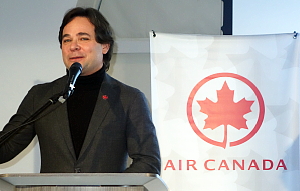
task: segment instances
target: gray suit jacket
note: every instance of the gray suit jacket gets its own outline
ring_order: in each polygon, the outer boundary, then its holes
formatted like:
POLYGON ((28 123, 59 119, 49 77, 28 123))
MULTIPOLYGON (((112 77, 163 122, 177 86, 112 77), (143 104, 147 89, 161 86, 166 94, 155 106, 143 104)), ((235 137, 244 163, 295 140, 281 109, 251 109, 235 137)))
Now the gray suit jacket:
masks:
MULTIPOLYGON (((126 85, 105 74, 93 115, 78 159, 76 158, 71 138, 69 127, 66 104, 57 103, 51 106, 41 115, 39 119, 16 134, 8 141, 0 147, 0 163, 3 163, 13 158, 24 149, 37 134, 39 140, 41 155, 41 172, 46 173, 61 173, 84 172, 82 173, 122 172, 160 173, 160 157, 159 148, 154 125, 153 125, 147 103, 143 93, 136 89, 126 85), (129 168, 126 168, 128 155, 133 161, 129 168)), ((10 120, 1 133, 4 133, 18 126, 34 112, 47 102, 49 98, 63 90, 68 78, 69 77, 65 76, 52 82, 34 86, 27 94, 19 107, 18 111, 10 120)))

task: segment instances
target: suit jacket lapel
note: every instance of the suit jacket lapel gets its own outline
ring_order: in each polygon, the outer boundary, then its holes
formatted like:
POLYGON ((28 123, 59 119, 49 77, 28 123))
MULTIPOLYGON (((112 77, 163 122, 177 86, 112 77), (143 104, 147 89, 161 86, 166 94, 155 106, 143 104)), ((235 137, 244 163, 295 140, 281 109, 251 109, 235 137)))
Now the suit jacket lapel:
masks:
POLYGON ((79 157, 84 153, 90 143, 93 139, 95 135, 97 130, 100 128, 101 124, 105 118, 110 108, 111 102, 112 104, 117 97, 116 93, 114 89, 114 85, 111 82, 111 77, 109 76, 105 73, 105 76, 100 89, 97 101, 95 107, 88 129, 82 148, 79 157))
MULTIPOLYGON (((57 109, 57 121, 59 121, 61 128, 62 133, 64 138, 64 140, 71 154, 75 161, 76 159, 75 151, 74 149, 72 140, 70 131, 68 118, 67 105, 68 104, 64 103, 58 108, 57 109)), ((58 104, 60 104, 59 102, 58 104)))
MULTIPOLYGON (((75 161, 76 159, 76 157, 74 149, 70 131, 68 117, 67 106, 66 102, 64 103, 63 104, 58 102, 55 106, 56 107, 56 118, 59 128, 57 129, 61 130, 62 134, 63 137, 69 151, 74 159, 75 161)), ((68 78, 66 75, 53 89, 53 95, 63 90, 63 89, 68 78)))

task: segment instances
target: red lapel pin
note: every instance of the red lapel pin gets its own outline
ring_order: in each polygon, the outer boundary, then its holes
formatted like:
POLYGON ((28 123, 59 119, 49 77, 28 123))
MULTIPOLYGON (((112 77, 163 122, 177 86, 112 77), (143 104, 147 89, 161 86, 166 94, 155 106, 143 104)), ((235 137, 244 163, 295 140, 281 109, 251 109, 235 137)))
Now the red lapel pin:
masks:
POLYGON ((105 101, 106 99, 107 101, 108 97, 107 95, 103 95, 102 97, 105 101))

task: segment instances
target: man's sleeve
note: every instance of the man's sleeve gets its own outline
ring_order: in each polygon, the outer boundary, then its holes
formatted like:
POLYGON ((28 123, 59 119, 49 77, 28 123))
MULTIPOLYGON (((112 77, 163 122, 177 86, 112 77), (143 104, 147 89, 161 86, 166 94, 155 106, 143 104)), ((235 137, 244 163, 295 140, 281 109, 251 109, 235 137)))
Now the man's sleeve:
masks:
POLYGON ((159 146, 154 125, 152 121, 151 114, 145 97, 142 92, 138 91, 136 95, 132 100, 132 102, 129 107, 129 115, 127 121, 127 144, 129 156, 133 161, 129 168, 128 168, 123 172, 146 173, 151 173, 160 174, 161 166, 161 162, 160 155, 159 146))
MULTIPOLYGON (((28 146, 35 136, 35 131, 33 125, 34 124, 31 124, 26 126, 12 135, 10 138, 1 145, 0 146, 0 163, 4 163, 12 159, 28 146)), ((6 136, 8 132, 19 127, 27 118, 31 115, 33 106, 33 101, 32 103, 33 98, 31 92, 30 90, 23 100, 18 109, 17 113, 13 115, 0 133, 0 137, 6 136)))

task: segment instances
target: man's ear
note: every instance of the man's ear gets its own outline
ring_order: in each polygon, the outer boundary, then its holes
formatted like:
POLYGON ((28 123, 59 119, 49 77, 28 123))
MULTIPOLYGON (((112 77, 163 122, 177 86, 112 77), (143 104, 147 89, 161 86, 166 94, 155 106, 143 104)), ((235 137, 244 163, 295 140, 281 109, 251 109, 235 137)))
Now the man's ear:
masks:
POLYGON ((110 46, 110 44, 102 44, 102 54, 106 54, 109 50, 110 46))

